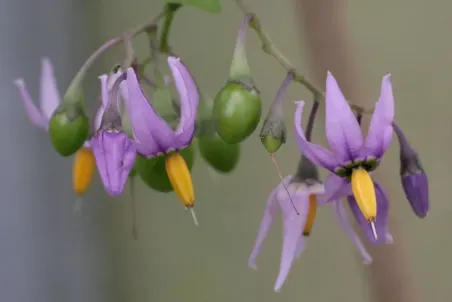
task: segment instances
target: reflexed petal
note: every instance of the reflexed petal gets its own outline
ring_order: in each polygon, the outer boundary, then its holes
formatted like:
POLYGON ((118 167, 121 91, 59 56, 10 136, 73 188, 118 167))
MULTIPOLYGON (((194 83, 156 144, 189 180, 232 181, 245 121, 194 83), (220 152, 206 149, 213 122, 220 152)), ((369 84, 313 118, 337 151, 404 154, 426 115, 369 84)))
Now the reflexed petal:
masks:
POLYGON ((283 245, 282 249, 279 274, 275 283, 274 291, 279 292, 287 277, 289 273, 294 260, 296 256, 298 243, 303 229, 305 225, 309 209, 309 204, 308 195, 306 195, 306 199, 303 201, 297 202, 297 208, 299 215, 296 214, 295 211, 291 211, 291 215, 284 215, 283 230, 283 245))
POLYGON ((394 119, 394 99, 392 89, 392 85, 390 80, 390 76, 389 74, 383 77, 382 82, 380 98, 376 104, 369 128, 369 129, 365 144, 365 150, 371 155, 377 158, 381 158, 389 146, 392 137, 393 131, 392 123, 394 119))
POLYGON ((262 218, 260 226, 254 247, 248 261, 248 266, 257 270, 256 259, 260 253, 263 243, 268 234, 269 231, 273 223, 274 218, 279 208, 277 200, 277 193, 279 188, 279 184, 271 193, 266 203, 266 207, 264 211, 264 215, 262 218))
POLYGON ((56 80, 51 62, 48 58, 43 58, 41 62, 40 90, 40 106, 43 114, 49 121, 53 113, 58 106, 61 100, 59 92, 57 86, 56 80))
POLYGON ((168 124, 157 113, 144 95, 139 83, 137 77, 133 68, 128 68, 127 73, 128 99, 126 102, 126 107, 131 123, 134 136, 137 143, 137 149, 140 154, 147 157, 154 156, 159 152, 165 152, 171 147, 175 137, 174 133, 168 124))
POLYGON ((38 109, 33 102, 26 88, 25 83, 22 79, 18 79, 13 82, 19 90, 24 107, 27 115, 31 122, 36 126, 43 129, 48 130, 48 121, 38 109))
POLYGON ((365 218, 361 212, 356 202, 355 198, 351 195, 347 197, 348 203, 350 207, 355 218, 366 236, 368 240, 374 244, 378 244, 387 243, 388 225, 388 216, 389 208, 388 199, 386 194, 382 186, 375 182, 375 189, 377 201, 377 215, 375 223, 376 230, 378 238, 379 239, 375 240, 371 227, 369 223, 365 218))
POLYGON ((296 102, 297 108, 295 114, 295 139, 301 152, 310 160, 315 164, 323 167, 331 171, 333 171, 339 164, 333 153, 320 146, 310 143, 306 138, 304 132, 302 128, 302 118, 304 102, 300 101, 296 102))
POLYGON ((359 156, 359 152, 363 145, 363 137, 361 128, 353 112, 339 87, 338 83, 329 71, 327 74, 325 103, 326 108, 325 127, 326 136, 330 146, 335 153, 338 159, 342 162, 352 161, 359 156))
POLYGON ((298 240, 295 255, 295 259, 296 259, 300 258, 305 248, 305 237, 302 235, 301 235, 298 240))
POLYGON ((350 194, 351 194, 351 186, 349 182, 345 179, 338 176, 332 173, 327 176, 324 187, 326 191, 322 198, 318 200, 318 204, 321 205, 331 201, 335 201, 350 194))
POLYGON ((177 139, 181 144, 188 145, 193 137, 195 123, 199 100, 199 95, 197 87, 192 76, 186 66, 181 62, 179 58, 169 57, 168 59, 168 63, 172 73, 179 95, 181 107, 181 115, 179 124, 175 132, 177 139))
POLYGON ((106 191, 112 196, 117 196, 121 194, 127 181, 129 174, 135 163, 136 157, 136 151, 134 143, 122 132, 115 132, 101 131, 91 139, 91 149, 95 157, 97 167, 106 191))
POLYGON ((340 200, 336 200, 332 205, 335 213, 338 219, 338 221, 342 228, 346 233, 349 237, 358 250, 365 264, 369 264, 372 263, 372 257, 368 253, 364 245, 359 237, 355 232, 352 227, 347 216, 345 209, 340 200))

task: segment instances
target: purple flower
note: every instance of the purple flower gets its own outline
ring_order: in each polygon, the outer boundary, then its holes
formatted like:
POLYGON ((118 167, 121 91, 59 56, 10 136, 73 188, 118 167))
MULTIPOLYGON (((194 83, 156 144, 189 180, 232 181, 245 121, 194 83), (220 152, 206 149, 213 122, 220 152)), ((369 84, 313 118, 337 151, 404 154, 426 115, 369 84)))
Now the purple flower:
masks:
POLYGON ((136 142, 137 152, 141 155, 149 158, 165 154, 185 148, 191 143, 194 133, 196 116, 199 100, 199 94, 196 84, 187 67, 181 62, 179 58, 169 57, 168 62, 174 81, 176 87, 180 97, 181 113, 180 121, 178 126, 174 131, 170 126, 156 111, 141 89, 137 76, 133 68, 127 69, 127 85, 128 101, 126 101, 126 108, 130 118, 134 137, 136 142))
MULTIPOLYGON (((60 93, 59 93, 53 67, 51 61, 47 58, 42 58, 41 63, 40 88, 40 104, 39 109, 34 103, 26 87, 25 82, 21 77, 13 82, 19 90, 26 113, 32 123, 36 126, 47 131, 49 126, 49 122, 52 115, 59 105, 61 101, 60 93)), ((99 128, 104 109, 108 102, 108 98, 102 100, 103 102, 100 106, 94 122, 94 125, 96 132, 99 128)), ((108 79, 108 90, 110 90, 114 82, 121 73, 114 73, 108 79)), ((89 147, 89 141, 85 141, 84 147, 89 147)))
MULTIPOLYGON (((301 125, 304 102, 299 101, 295 115, 295 127, 296 131, 295 138, 301 152, 314 163, 331 171, 325 183, 326 196, 320 203, 332 201, 353 194, 357 205, 364 216, 374 229, 377 216, 377 203, 374 183, 369 173, 377 168, 382 157, 390 144, 393 131, 392 124, 394 117, 394 101, 390 79, 390 75, 383 76, 380 97, 376 104, 366 140, 364 140, 361 128, 357 120, 332 74, 328 71, 326 83, 326 123, 325 128, 327 140, 333 152, 309 142, 305 137, 301 125)), ((378 237, 376 231, 373 236, 378 237)))
POLYGON ((101 91, 103 107, 98 113, 96 120, 100 123, 98 130, 90 142, 92 151, 96 160, 96 164, 102 181, 107 192, 112 196, 117 196, 121 194, 127 181, 129 174, 135 163, 136 157, 136 148, 134 143, 124 132, 122 128, 121 117, 118 108, 118 103, 120 86, 124 84, 124 77, 120 77, 123 73, 119 71, 111 76, 103 75, 99 77, 101 82, 101 91), (110 90, 108 86, 109 79, 110 83, 114 81, 110 90))
POLYGON ((400 147, 400 161, 401 165, 400 172, 402 184, 405 194, 413 210, 418 217, 425 218, 429 210, 429 196, 428 179, 418 154, 410 144, 407 138, 399 126, 394 122, 393 124, 394 130, 397 135, 400 147))
POLYGON ((29 118, 34 125, 47 131, 49 126, 49 121, 53 113, 60 103, 61 100, 56 81, 52 64, 48 58, 43 58, 41 61, 40 90, 40 109, 34 104, 25 84, 24 80, 20 78, 14 81, 15 84, 19 90, 27 114, 29 118))
MULTIPOLYGON (((264 241, 278 211, 281 210, 283 215, 283 243, 280 266, 280 271, 275 284, 274 291, 279 292, 285 281, 288 275, 295 258, 299 258, 303 252, 306 238, 308 234, 303 234, 308 226, 310 211, 315 211, 315 205, 310 202, 314 197, 314 202, 319 195, 324 193, 324 188, 323 184, 312 179, 300 182, 292 176, 288 176, 273 190, 268 199, 255 244, 254 248, 250 256, 248 263, 249 267, 257 269, 255 262, 261 250, 264 241), (285 183, 291 197, 290 199, 284 185, 285 183), (294 210, 291 201, 293 201, 297 211, 294 210)), ((349 223, 342 205, 339 202, 334 204, 336 213, 342 226, 358 249, 362 256, 365 263, 371 263, 372 260, 359 238, 355 233, 349 223)))

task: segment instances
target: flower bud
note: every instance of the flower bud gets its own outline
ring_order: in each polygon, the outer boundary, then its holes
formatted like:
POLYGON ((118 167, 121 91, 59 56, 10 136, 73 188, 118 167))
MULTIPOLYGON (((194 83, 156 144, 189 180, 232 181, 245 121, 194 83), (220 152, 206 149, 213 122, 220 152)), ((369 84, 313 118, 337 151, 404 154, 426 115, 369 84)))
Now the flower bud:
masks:
POLYGON ((215 98, 215 102, 213 110, 213 115, 217 122, 217 131, 220 137, 227 143, 231 144, 241 142, 254 132, 260 120, 261 114, 261 104, 260 93, 255 86, 251 76, 251 72, 246 57, 246 36, 249 23, 252 19, 252 15, 246 15, 243 21, 238 33, 230 71, 229 80, 218 93, 215 98))
MULTIPOLYGON (((165 158, 164 156, 149 158, 145 158, 138 155, 136 161, 135 169, 140 176, 144 183, 145 183, 151 188, 157 191, 166 193, 174 190, 171 183, 166 171, 165 162, 165 158)), ((194 163, 195 151, 192 143, 190 146, 179 151, 185 161, 187 165, 190 172, 194 163)))
POLYGON ((400 170, 401 180, 404 192, 414 212, 418 217, 423 218, 426 216, 429 210, 429 196, 428 179, 421 162, 418 154, 409 143, 407 138, 399 126, 394 121, 393 128, 398 138, 400 149, 400 164, 401 162, 400 170))
POLYGON ((56 151, 63 156, 69 156, 73 154, 82 147, 89 134, 89 120, 85 114, 82 101, 83 101, 83 97, 81 91, 77 90, 70 90, 65 96, 62 103, 59 106, 54 112, 49 122, 49 133, 51 141, 56 151))
POLYGON ((284 121, 284 109, 283 104, 286 90, 292 81, 294 77, 294 72, 289 72, 283 82, 277 94, 276 95, 271 107, 265 120, 260 133, 261 141, 264 146, 269 153, 274 153, 280 148, 282 144, 286 142, 286 129, 284 121))

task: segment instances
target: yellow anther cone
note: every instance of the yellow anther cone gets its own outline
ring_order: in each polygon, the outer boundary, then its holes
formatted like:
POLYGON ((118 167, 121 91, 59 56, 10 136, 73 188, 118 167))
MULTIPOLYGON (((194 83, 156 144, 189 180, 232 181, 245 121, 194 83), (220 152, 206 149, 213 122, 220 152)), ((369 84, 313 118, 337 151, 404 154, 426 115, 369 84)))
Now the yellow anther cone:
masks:
POLYGON ((303 236, 309 236, 311 232, 315 220, 317 209, 317 196, 313 194, 312 193, 309 197, 309 209, 307 218, 303 231, 303 236))
POLYGON ((352 190, 357 203, 362 213, 366 220, 370 222, 375 221, 377 213, 377 206, 375 188, 373 181, 368 172, 364 169, 360 168, 353 170, 351 180, 352 190))
POLYGON ((90 149, 86 148, 82 148, 76 152, 73 164, 73 189, 76 194, 82 195, 86 192, 89 187, 91 183, 95 168, 95 159, 90 149))
POLYGON ((194 192, 191 175, 187 165, 183 157, 179 153, 175 152, 166 156, 165 161, 165 166, 168 177, 173 188, 176 193, 186 208, 192 208, 194 205, 194 192))

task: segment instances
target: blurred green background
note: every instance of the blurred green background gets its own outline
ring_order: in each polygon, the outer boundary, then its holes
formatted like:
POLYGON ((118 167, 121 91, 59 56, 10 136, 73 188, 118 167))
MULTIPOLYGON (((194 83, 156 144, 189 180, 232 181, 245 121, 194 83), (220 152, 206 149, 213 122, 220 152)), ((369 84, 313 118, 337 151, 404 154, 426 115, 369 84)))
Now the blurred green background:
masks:
MULTIPOLYGON (((2 149, 2 200, 0 204, 0 256, 4 273, 0 274, 0 301, 25 302, 75 301, 180 302, 321 301, 372 302, 371 283, 354 247, 340 227, 329 206, 322 207, 302 258, 296 262, 281 293, 273 293, 273 287, 279 268, 282 229, 280 219, 276 220, 257 263, 257 272, 247 267, 247 261, 253 246, 268 195, 280 181, 257 133, 242 144, 242 154, 238 168, 230 175, 219 175, 212 171, 197 153, 193 172, 199 228, 194 226, 190 213, 185 210, 174 193, 164 194, 153 192, 137 179, 136 186, 139 238, 136 242, 132 236, 132 211, 128 188, 120 199, 108 199, 98 178, 78 215, 72 212, 71 159, 56 157, 44 133, 30 127, 12 80, 23 75, 36 102, 40 56, 48 55, 53 61, 62 92, 78 68, 93 50, 105 41, 120 34, 125 28, 133 27, 158 14, 164 4, 162 0, 39 1, 0 1, 0 35, 3 42, 0 48, 0 85, 3 98, 11 101, 0 102, 2 149)), ((389 252, 400 254, 405 263, 420 294, 416 301, 448 302, 452 293, 450 282, 452 243, 449 234, 452 203, 448 202, 452 147, 451 122, 452 111, 450 70, 452 65, 451 8, 450 1, 392 0, 366 1, 350 0, 322 2, 344 13, 347 33, 353 52, 351 59, 359 72, 343 85, 355 89, 350 98, 370 106, 378 99, 381 76, 391 72, 396 104, 396 119, 420 154, 430 181, 431 213, 422 221, 411 212, 399 183, 398 147, 395 139, 383 162, 379 176, 390 193, 395 245, 372 250, 372 254, 389 252)), ((231 1, 223 1, 223 13, 211 14, 192 8, 183 8, 177 13, 170 37, 171 46, 190 68, 203 92, 213 97, 226 81, 237 31, 243 15, 231 1)), ((296 67, 323 88, 325 73, 319 74, 321 68, 331 69, 335 75, 342 72, 328 62, 319 67, 304 31, 305 17, 296 1, 246 0, 274 42, 296 67)), ((248 59, 263 100, 263 119, 286 73, 274 59, 263 53, 254 32, 249 32, 248 59)), ((286 96, 286 117, 288 129, 288 142, 277 154, 282 174, 294 174, 300 153, 293 141, 294 100, 310 101, 312 97, 302 85, 292 84, 286 96)), ((87 100, 93 104, 98 90, 97 76, 122 59, 122 47, 115 47, 93 70, 88 79, 87 100)), ((314 131, 314 141, 325 145, 322 113, 314 131)), ((137 54, 145 55, 148 51, 146 36, 140 36, 135 43, 137 54)), ((395 279, 391 285, 395 296, 406 284, 395 279)), ((389 281, 401 267, 391 265, 385 272, 389 281)), ((317 35, 317 43, 328 45, 330 36, 317 35)), ((341 26, 340 21, 333 18, 327 23, 332 27, 341 26)), ((338 82, 343 83, 348 71, 343 71, 338 82)), ((308 14, 315 21, 317 11, 308 14)), ((337 49, 328 49, 333 55, 337 49)))

